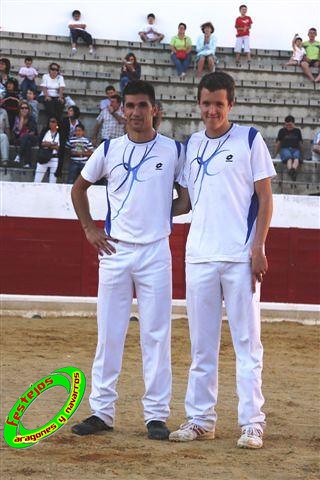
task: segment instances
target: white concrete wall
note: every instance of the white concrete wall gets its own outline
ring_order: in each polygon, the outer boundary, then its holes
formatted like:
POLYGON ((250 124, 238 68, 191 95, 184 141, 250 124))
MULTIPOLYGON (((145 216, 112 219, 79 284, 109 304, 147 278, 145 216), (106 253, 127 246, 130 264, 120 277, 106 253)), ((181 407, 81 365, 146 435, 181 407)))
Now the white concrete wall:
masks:
POLYGON ((139 41, 137 33, 140 27, 145 21, 145 15, 152 12, 157 16, 160 29, 166 34, 165 42, 169 42, 171 38, 176 32, 178 23, 183 20, 187 25, 187 34, 195 41, 200 32, 199 25, 205 21, 211 20, 215 26, 219 46, 229 47, 234 46, 235 31, 234 26, 235 18, 238 14, 238 6, 244 2, 248 7, 248 13, 253 19, 251 46, 255 48, 291 50, 291 40, 295 32, 307 39, 307 29, 312 26, 319 27, 320 9, 320 2, 316 0, 306 0, 302 2, 298 0, 247 0, 243 1, 239 0, 174 0, 151 1, 143 0, 117 0, 113 2, 101 0, 1 0, 1 29, 7 31, 67 35, 68 31, 66 27, 72 10, 78 9, 82 12, 87 24, 88 31, 98 38, 139 41))
MULTIPOLYGON (((1 216, 40 218, 77 219, 72 204, 70 194, 71 186, 63 184, 40 184, 16 182, 0 182, 1 202, 1 216)), ((274 195, 274 211, 271 226, 276 227, 288 228, 292 227, 299 228, 320 229, 320 198, 315 196, 274 195)), ((106 215, 106 194, 105 187, 101 186, 92 186, 88 192, 92 217, 96 220, 104 220, 106 215)), ((174 219, 174 223, 190 223, 190 215, 184 215, 174 219)))

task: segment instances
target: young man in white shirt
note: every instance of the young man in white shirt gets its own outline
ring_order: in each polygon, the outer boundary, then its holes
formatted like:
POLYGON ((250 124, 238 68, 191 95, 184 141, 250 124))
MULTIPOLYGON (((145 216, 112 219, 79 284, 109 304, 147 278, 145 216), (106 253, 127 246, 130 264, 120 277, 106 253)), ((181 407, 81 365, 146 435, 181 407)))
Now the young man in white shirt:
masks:
POLYGON ((72 189, 72 197, 75 209, 88 240, 98 251, 100 260, 97 314, 98 326, 98 343, 92 371, 92 391, 90 397, 92 416, 72 428, 72 432, 82 436, 114 429, 115 403, 117 399, 116 384, 121 368, 122 356, 130 315, 133 293, 135 288, 139 307, 139 318, 145 392, 142 400, 145 420, 149 438, 159 440, 168 439, 169 433, 166 423, 168 417, 171 394, 170 328, 171 322, 171 257, 168 240, 171 229, 171 216, 173 184, 180 175, 183 167, 184 153, 180 143, 157 133, 151 125, 156 112, 154 88, 146 82, 137 81, 128 83, 124 90, 124 112, 127 122, 127 135, 103 142, 89 159, 72 189), (97 228, 90 214, 86 190, 104 176, 107 180, 107 215, 104 230, 97 228))
POLYGON ((270 155, 261 135, 256 129, 230 123, 228 116, 234 102, 234 80, 223 71, 204 76, 198 87, 198 101, 205 129, 190 136, 186 146, 186 159, 183 175, 179 181, 182 188, 179 199, 174 202, 173 215, 187 212, 190 198, 192 207, 192 219, 186 247, 186 284, 192 360, 185 402, 187 421, 176 431, 170 434, 170 441, 188 441, 198 439, 213 439, 217 417, 215 410, 218 390, 218 362, 220 342, 222 307, 222 298, 225 303, 236 357, 237 377, 237 390, 239 399, 238 418, 242 431, 237 446, 247 448, 261 448, 266 415, 261 411, 264 401, 261 390, 261 376, 263 351, 260 339, 260 323, 259 302, 260 284, 268 269, 264 246, 272 214, 271 177, 276 175, 270 155))
POLYGON ((92 36, 86 30, 86 25, 81 18, 81 12, 78 10, 74 10, 72 13, 72 19, 69 21, 68 26, 70 32, 72 44, 72 49, 71 53, 74 55, 77 51, 77 44, 78 38, 82 38, 89 48, 89 54, 93 54, 93 43, 92 36))
POLYGON ((152 42, 156 43, 156 42, 160 43, 163 39, 164 35, 158 31, 158 28, 155 23, 155 14, 151 13, 147 15, 147 23, 143 26, 139 32, 140 39, 144 42, 152 42))

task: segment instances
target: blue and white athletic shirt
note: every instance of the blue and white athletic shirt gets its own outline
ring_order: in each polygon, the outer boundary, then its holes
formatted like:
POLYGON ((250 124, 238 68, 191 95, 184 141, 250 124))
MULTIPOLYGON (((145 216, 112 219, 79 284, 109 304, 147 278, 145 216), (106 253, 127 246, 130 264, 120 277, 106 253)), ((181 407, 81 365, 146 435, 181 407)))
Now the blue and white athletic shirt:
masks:
POLYGON ((111 140, 107 140, 98 147, 89 159, 81 173, 84 179, 92 183, 106 176, 107 181, 107 196, 106 200, 108 208, 105 226, 106 233, 119 240, 132 243, 147 244, 167 237, 171 231, 171 213, 173 194, 173 184, 182 173, 184 158, 184 149, 180 143, 158 133, 154 139, 146 143, 136 143, 130 140, 127 135, 111 140))
POLYGON ((233 124, 227 133, 218 138, 209 138, 204 131, 197 132, 190 137, 186 147, 186 159, 183 174, 179 181, 182 186, 188 189, 192 205, 192 220, 187 242, 186 253, 186 261, 192 263, 216 261, 249 262, 251 244, 255 234, 256 219, 258 208, 258 200, 254 190, 254 182, 265 178, 272 177, 276 174, 268 149, 262 138, 261 134, 253 127, 241 126, 233 124))

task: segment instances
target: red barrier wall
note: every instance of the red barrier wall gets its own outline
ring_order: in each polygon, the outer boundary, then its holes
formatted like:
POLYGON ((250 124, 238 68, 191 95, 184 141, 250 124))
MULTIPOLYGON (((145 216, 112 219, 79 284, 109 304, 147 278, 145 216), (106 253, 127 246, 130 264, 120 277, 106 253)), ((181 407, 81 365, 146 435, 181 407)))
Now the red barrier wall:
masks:
MULTIPOLYGON (((95 296, 97 288, 97 259, 95 251, 88 243, 77 221, 73 220, 7 217, 1 217, 0 256, 1 274, 0 272, 1 292, 11 294, 85 296, 95 296)), ((320 287, 319 230, 295 228, 270 228, 266 249, 269 262, 269 272, 263 285, 262 294, 262 301, 318 304, 320 287)), ((185 299, 184 258, 185 243, 189 228, 189 224, 174 224, 170 242, 173 260, 173 286, 174 298, 185 299)))

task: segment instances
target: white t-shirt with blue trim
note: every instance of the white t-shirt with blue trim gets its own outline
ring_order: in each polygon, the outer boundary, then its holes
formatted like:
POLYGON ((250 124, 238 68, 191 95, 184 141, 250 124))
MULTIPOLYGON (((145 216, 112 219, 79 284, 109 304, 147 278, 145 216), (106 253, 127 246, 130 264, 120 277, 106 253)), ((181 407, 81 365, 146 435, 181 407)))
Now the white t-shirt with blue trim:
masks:
POLYGON ((167 237, 171 231, 171 214, 174 183, 182 173, 184 161, 184 149, 180 143, 157 133, 154 139, 146 143, 136 143, 130 140, 127 135, 111 140, 107 140, 98 147, 89 159, 81 172, 82 177, 93 184, 104 176, 107 180, 107 204, 108 208, 105 226, 106 233, 119 240, 132 243, 147 244, 167 237))
POLYGON ((179 182, 183 187, 188 188, 192 206, 192 220, 186 247, 186 261, 193 263, 216 261, 249 262, 251 244, 255 234, 255 228, 258 209, 258 198, 254 191, 254 182, 265 178, 272 177, 276 174, 268 149, 259 132, 252 127, 233 125, 225 134, 218 138, 209 138, 204 130, 191 135, 186 145, 186 158, 184 170, 179 182))

